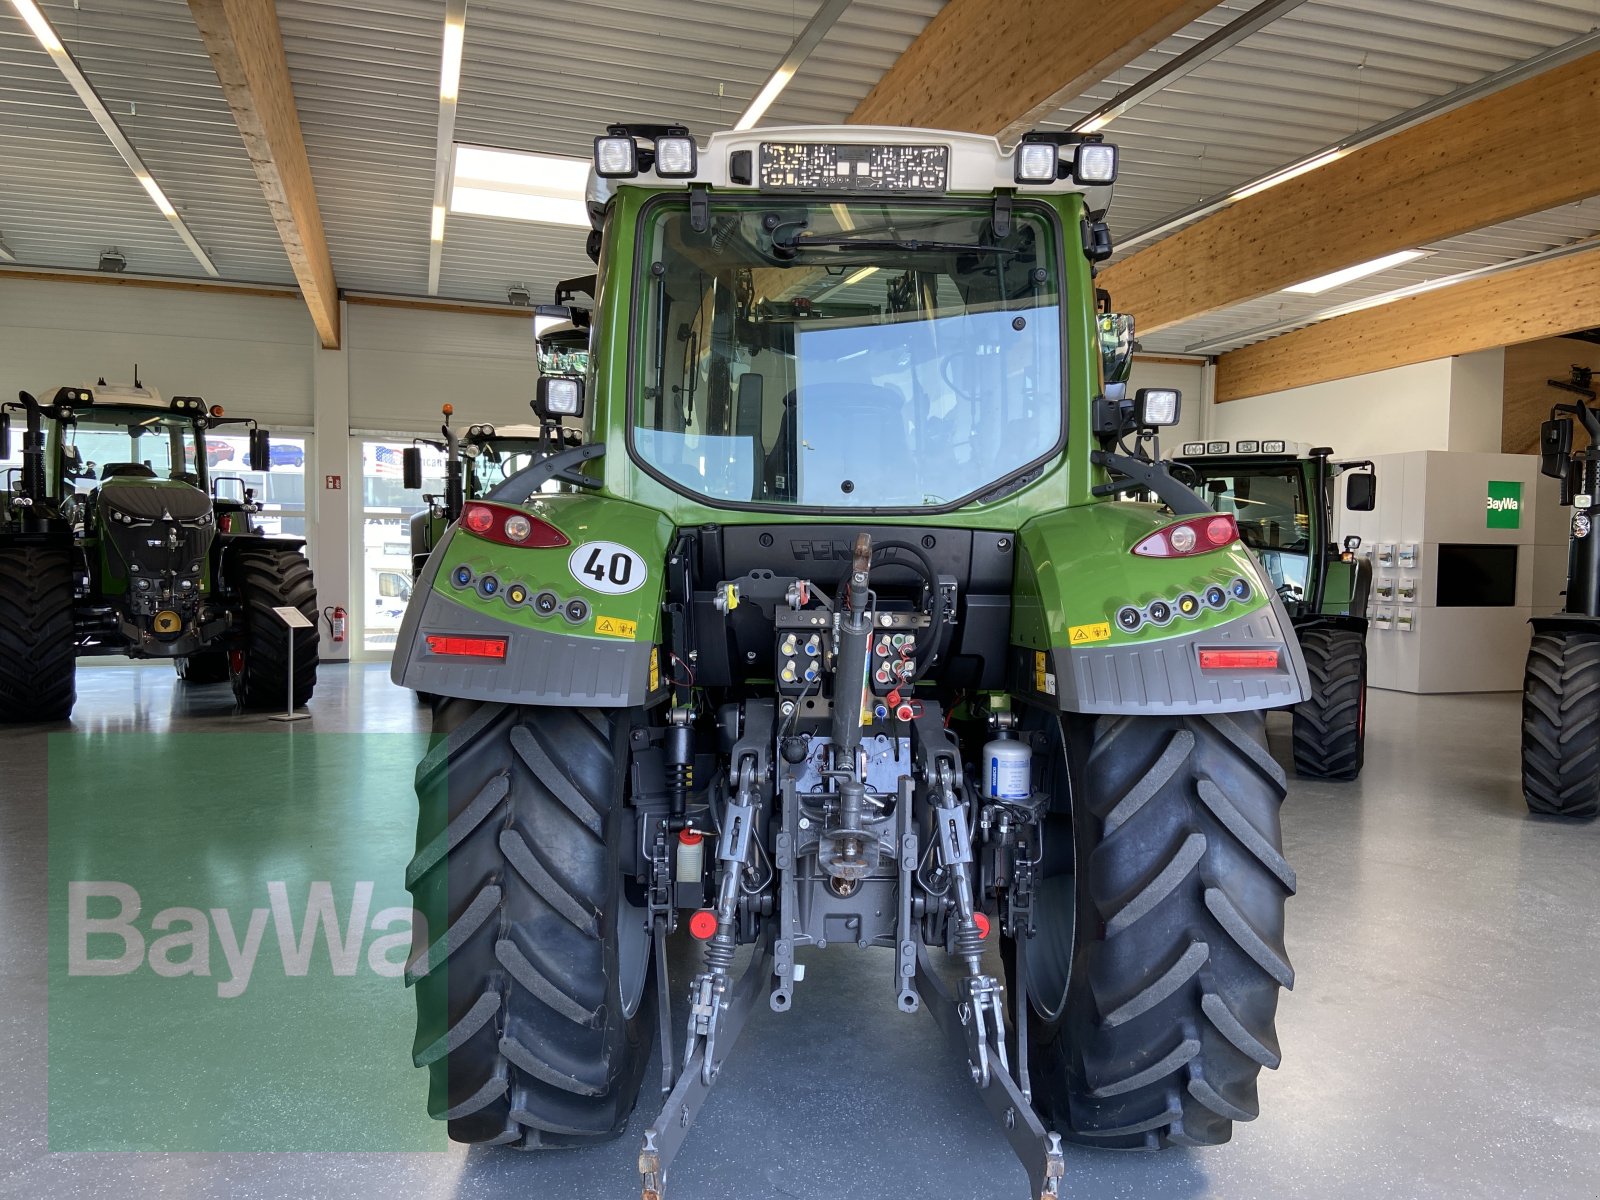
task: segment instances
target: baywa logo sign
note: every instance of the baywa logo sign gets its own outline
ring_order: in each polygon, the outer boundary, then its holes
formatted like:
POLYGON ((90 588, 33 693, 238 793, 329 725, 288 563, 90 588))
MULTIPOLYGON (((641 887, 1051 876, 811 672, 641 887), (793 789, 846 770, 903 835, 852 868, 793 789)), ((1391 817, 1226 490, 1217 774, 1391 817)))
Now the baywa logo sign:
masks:
POLYGON ((1522 483, 1514 481, 1489 481, 1487 485, 1487 511, 1486 528, 1515 529, 1520 527, 1522 483))
POLYGON ((331 881, 311 882, 298 926, 292 911, 286 882, 266 883, 268 906, 253 908, 237 922, 229 907, 173 906, 161 909, 142 924, 143 901, 135 886, 116 881, 77 881, 68 883, 68 977, 123 976, 145 968, 162 978, 198 977, 216 978, 216 996, 234 1000, 244 995, 255 975, 269 921, 274 931, 275 960, 285 978, 306 978, 311 972, 320 933, 325 944, 327 969, 333 977, 351 977, 364 968, 379 977, 400 978, 417 929, 423 932, 416 944, 427 945, 425 920, 412 908, 388 907, 371 914, 374 882, 356 882, 344 917, 339 915, 331 881), (91 915, 91 908, 117 906, 110 915, 91 915))

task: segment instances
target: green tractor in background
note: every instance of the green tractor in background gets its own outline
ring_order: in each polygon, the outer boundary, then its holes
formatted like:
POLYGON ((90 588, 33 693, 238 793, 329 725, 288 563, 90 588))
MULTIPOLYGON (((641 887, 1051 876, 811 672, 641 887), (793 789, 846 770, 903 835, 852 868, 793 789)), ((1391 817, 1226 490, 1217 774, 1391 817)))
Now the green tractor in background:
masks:
POLYGON ((1302 453, 1283 440, 1249 440, 1184 443, 1174 470, 1214 509, 1234 516, 1244 543, 1253 550, 1290 616, 1306 661, 1312 692, 1293 708, 1293 747, 1296 772, 1305 777, 1354 780, 1363 766, 1367 679, 1366 643, 1372 576, 1371 560, 1356 555, 1360 537, 1347 537, 1342 547, 1334 546, 1332 506, 1335 480, 1346 472, 1345 506, 1352 511, 1371 511, 1375 504, 1375 475, 1370 461, 1333 462, 1331 448, 1317 447, 1302 453))
POLYGON ((429 1109, 457 1140, 534 1149, 601 1142, 625 1129, 658 1036, 666 1097, 638 1157, 645 1198, 659 1197, 670 1164, 753 1009, 800 1004, 805 954, 835 943, 882 950, 884 999, 909 1014, 927 1005, 1029 1174, 1033 1197, 1061 1194, 1064 1141, 1116 1149, 1221 1143, 1257 1112, 1257 1074, 1280 1063, 1273 1018, 1280 989, 1292 985, 1283 914, 1296 880, 1279 837, 1284 775, 1265 748, 1263 713, 1309 694, 1290 615, 1230 516, 1214 512, 1149 452, 1154 431, 1178 420, 1176 391, 1126 392, 1127 354, 1101 355, 1092 270, 1112 252, 1105 219, 1117 152, 1097 138, 1031 133, 1009 154, 991 136, 901 128, 829 127, 722 132, 700 148, 681 126, 620 126, 598 139, 589 199, 600 284, 587 377, 541 377, 534 408, 544 428, 581 420, 588 436, 469 501, 432 550, 406 612, 391 670, 396 683, 436 695, 433 745, 418 768, 419 830, 406 881, 431 933, 405 972, 419 1000, 414 1062, 430 1071, 429 1109), (684 928, 704 949, 692 979, 670 979, 666 939, 684 928), (672 1020, 671 997, 688 995, 688 1027, 672 1020))
POLYGON ((248 418, 230 417, 196 397, 164 399, 147 387, 110 387, 57 387, 43 403, 27 392, 0 407, 0 460, 13 458, 13 415, 23 418, 19 466, 7 468, 0 491, 0 722, 61 720, 70 716, 76 696, 76 657, 96 655, 173 659, 180 679, 195 685, 231 681, 239 705, 252 709, 284 708, 289 701, 289 638, 295 637, 292 704, 304 705, 313 690, 317 666, 316 595, 302 539, 263 536, 254 520, 258 505, 240 480, 237 498, 220 497, 208 463, 207 432, 231 424, 248 425, 250 465, 265 471, 272 455, 268 434, 248 418), (296 607, 314 627, 289 631, 273 609, 296 607))

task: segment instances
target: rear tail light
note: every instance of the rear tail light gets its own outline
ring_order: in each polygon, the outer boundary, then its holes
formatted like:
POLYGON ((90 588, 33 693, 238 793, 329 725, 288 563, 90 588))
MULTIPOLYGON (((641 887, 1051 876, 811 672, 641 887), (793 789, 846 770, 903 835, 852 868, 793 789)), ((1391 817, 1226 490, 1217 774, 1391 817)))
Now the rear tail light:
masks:
POLYGON ((1208 552, 1225 546, 1239 538, 1238 529, 1234 517, 1227 515, 1214 515, 1187 519, 1168 526, 1145 537, 1132 548, 1132 554, 1149 557, 1179 557, 1208 552))
POLYGON ((475 637, 440 635, 426 635, 427 650, 433 655, 505 660, 506 655, 506 638, 475 637))
POLYGON ((1275 649, 1200 649, 1198 653, 1201 670, 1276 670, 1279 666, 1279 651, 1275 649))
POLYGON ((517 509, 481 501, 473 501, 463 506, 461 525, 474 534, 505 545, 543 549, 563 547, 571 544, 566 535, 546 522, 517 509))

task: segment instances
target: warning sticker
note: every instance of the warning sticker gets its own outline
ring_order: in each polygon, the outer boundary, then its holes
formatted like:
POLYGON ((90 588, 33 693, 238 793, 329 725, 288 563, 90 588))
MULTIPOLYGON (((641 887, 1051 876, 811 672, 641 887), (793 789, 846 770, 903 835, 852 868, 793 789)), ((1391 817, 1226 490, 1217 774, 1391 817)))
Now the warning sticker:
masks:
POLYGON ((1047 661, 1046 654, 1042 651, 1036 651, 1034 673, 1034 687, 1036 691, 1044 692, 1047 673, 1047 661))
POLYGON ((649 661, 649 670, 648 691, 653 693, 659 689, 660 685, 659 649, 652 648, 649 661))
POLYGON ((1105 622, 1073 626, 1069 628, 1069 642, 1073 645, 1081 645, 1104 641, 1110 639, 1110 624, 1105 622))
POLYGON ((628 639, 635 639, 637 623, 634 621, 604 616, 597 616, 595 629, 597 634, 628 639))

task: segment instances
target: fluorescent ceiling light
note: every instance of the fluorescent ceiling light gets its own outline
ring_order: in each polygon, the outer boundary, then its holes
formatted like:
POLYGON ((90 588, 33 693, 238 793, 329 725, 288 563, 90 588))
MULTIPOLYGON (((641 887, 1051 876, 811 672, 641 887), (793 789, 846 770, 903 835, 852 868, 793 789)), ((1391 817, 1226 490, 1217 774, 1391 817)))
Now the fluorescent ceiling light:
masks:
POLYGON ((1115 118, 1115 114, 1107 113, 1090 118, 1077 126, 1073 131, 1084 134, 1088 134, 1100 131, 1110 124, 1115 118))
POLYGON ((147 174, 141 174, 136 177, 162 213, 166 216, 171 217, 175 215, 176 210, 154 179, 147 174))
POLYGON ((449 203, 450 211, 545 223, 588 226, 589 220, 584 197, 591 164, 589 160, 463 145, 456 145, 449 203))
POLYGON ((432 210, 430 238, 434 243, 442 242, 444 234, 446 211, 445 207, 435 205, 432 210))
POLYGON ((64 48, 48 21, 32 0, 12 0, 13 5, 46 51, 52 54, 61 53, 64 48))
POLYGON ((773 75, 733 126, 733 130, 747 130, 755 125, 785 88, 793 77, 794 70, 780 67, 773 75))
POLYGON ((447 20, 444 29, 440 90, 441 100, 454 101, 458 96, 464 44, 464 26, 461 22, 447 20))
POLYGON ((880 267, 874 266, 866 266, 844 279, 842 287, 850 287, 863 281, 878 271, 880 267))
POLYGON ((1428 251, 1412 249, 1398 252, 1321 276, 1283 289, 1287 293, 1317 295, 1345 284, 1385 270, 1426 256, 1428 251))
POLYGON ((1342 149, 1328 152, 1259 179, 1230 194, 1228 198, 1230 202, 1241 200, 1259 193, 1338 160, 1349 152, 1342 149))

